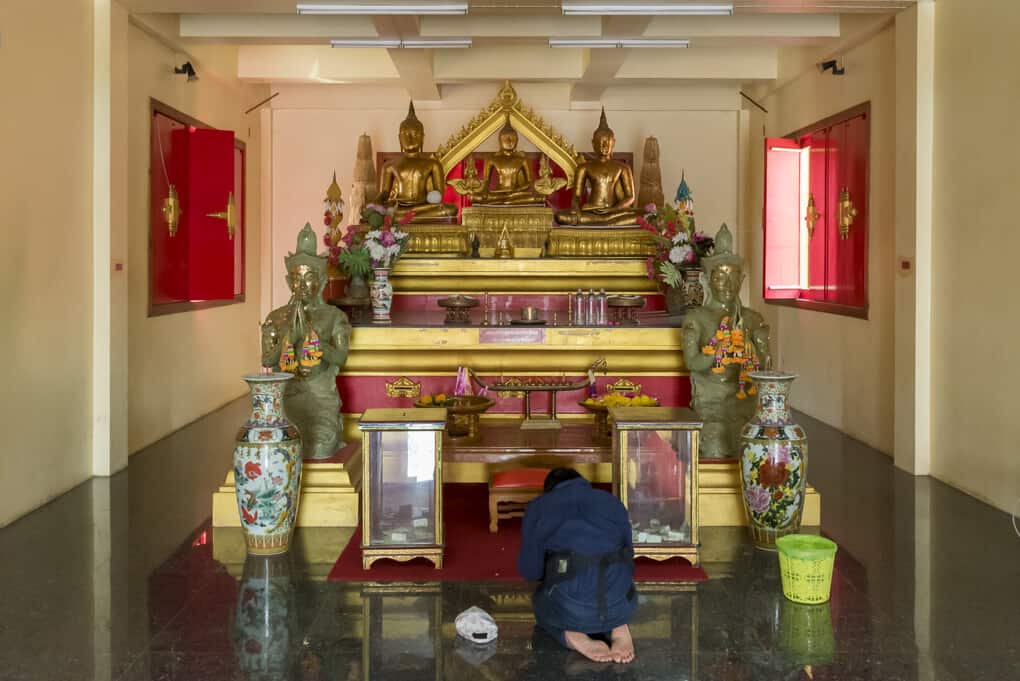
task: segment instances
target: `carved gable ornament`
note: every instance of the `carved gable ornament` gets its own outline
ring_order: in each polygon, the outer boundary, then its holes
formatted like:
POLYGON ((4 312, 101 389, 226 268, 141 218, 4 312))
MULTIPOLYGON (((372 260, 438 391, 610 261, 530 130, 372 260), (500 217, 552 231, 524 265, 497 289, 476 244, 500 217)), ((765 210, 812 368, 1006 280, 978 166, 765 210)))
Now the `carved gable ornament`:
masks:
POLYGON ((568 180, 574 176, 578 163, 578 152, 531 108, 524 105, 510 82, 506 81, 493 101, 435 151, 436 158, 442 163, 444 173, 448 173, 460 162, 492 135, 501 129, 508 118, 512 127, 531 142, 563 170, 568 180))

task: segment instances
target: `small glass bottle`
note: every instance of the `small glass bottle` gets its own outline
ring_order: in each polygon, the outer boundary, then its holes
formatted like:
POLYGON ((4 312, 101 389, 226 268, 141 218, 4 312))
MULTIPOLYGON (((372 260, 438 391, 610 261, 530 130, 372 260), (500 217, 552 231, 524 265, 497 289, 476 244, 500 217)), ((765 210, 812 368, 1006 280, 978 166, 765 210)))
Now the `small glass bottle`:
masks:
POLYGON ((575 305, 574 324, 580 326, 585 325, 585 314, 584 295, 583 290, 579 288, 575 295, 574 301, 575 305))
POLYGON ((567 322, 568 326, 572 326, 574 323, 574 309, 575 305, 574 300, 574 295, 572 292, 568 292, 567 322))
POLYGON ((587 323, 590 325, 597 325, 597 312, 596 295, 594 289, 589 289, 587 296, 587 323))
POLYGON ((600 289, 598 295, 598 317, 597 321, 598 325, 603 326, 607 324, 607 294, 605 289, 600 289))

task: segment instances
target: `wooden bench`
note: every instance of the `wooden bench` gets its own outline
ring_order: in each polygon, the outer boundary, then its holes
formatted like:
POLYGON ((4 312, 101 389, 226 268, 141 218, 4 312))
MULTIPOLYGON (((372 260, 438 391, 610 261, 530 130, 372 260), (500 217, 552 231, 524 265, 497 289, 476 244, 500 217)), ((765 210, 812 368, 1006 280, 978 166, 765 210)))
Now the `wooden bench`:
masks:
POLYGON ((491 478, 488 489, 490 528, 491 533, 498 533, 498 520, 516 517, 523 517, 527 503, 543 493, 544 480, 550 470, 543 468, 515 468, 495 473, 491 478))

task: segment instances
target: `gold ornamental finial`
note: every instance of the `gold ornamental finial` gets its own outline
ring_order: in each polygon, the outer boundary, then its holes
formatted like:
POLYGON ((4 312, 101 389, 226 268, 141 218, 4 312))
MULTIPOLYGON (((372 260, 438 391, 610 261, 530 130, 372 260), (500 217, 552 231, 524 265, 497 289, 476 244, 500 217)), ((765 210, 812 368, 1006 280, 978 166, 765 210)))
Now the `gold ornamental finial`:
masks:
POLYGON ((608 134, 612 136, 615 136, 614 132, 608 125, 605 109, 606 108, 602 107, 599 126, 596 130, 593 136, 596 136, 600 134, 608 134))
POLYGON ((335 203, 342 201, 342 191, 338 184, 335 171, 334 170, 331 183, 327 189, 326 196, 326 200, 335 203))
POLYGON ((505 121, 504 125, 499 132, 500 137, 505 133, 512 133, 516 134, 516 130, 511 123, 510 115, 508 112, 505 117, 505 121))
POLYGON ((409 103, 408 113, 407 116, 400 126, 401 129, 411 126, 423 129, 423 125, 419 119, 417 119, 412 99, 409 103))

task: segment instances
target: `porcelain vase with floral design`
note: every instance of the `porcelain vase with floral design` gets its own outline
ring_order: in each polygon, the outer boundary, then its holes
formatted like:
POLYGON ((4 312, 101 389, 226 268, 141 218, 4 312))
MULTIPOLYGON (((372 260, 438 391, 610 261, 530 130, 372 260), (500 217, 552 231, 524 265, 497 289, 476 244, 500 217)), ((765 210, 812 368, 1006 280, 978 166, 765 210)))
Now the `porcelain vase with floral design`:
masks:
POLYGON ((374 277, 370 287, 370 296, 373 313, 373 323, 390 323, 391 319, 390 315, 393 292, 393 287, 389 280, 390 268, 373 268, 374 277))
POLYGON ((246 674, 248 679, 289 679, 292 663, 293 642, 297 617, 295 592, 287 556, 249 556, 245 562, 239 590, 235 615, 234 640, 238 669, 246 674))
POLYGON ((756 415, 742 428, 741 437, 740 469, 744 504, 752 537, 756 545, 762 548, 774 549, 776 538, 799 532, 806 493, 807 441, 803 428, 792 421, 788 398, 795 375, 779 371, 752 371, 749 375, 757 387, 758 402, 756 415))
POLYGON ((697 307, 703 305, 705 296, 703 284, 701 283, 702 269, 698 268, 686 268, 682 270, 683 272, 683 278, 682 289, 684 293, 684 303, 686 307, 697 307))
POLYGON ((239 430, 234 451, 234 476, 239 512, 249 554, 268 555, 283 553, 288 550, 298 509, 302 466, 302 442, 298 430, 284 415, 283 396, 286 383, 294 376, 289 373, 277 372, 264 374, 252 374, 242 377, 249 385, 252 404, 252 414, 239 430))

